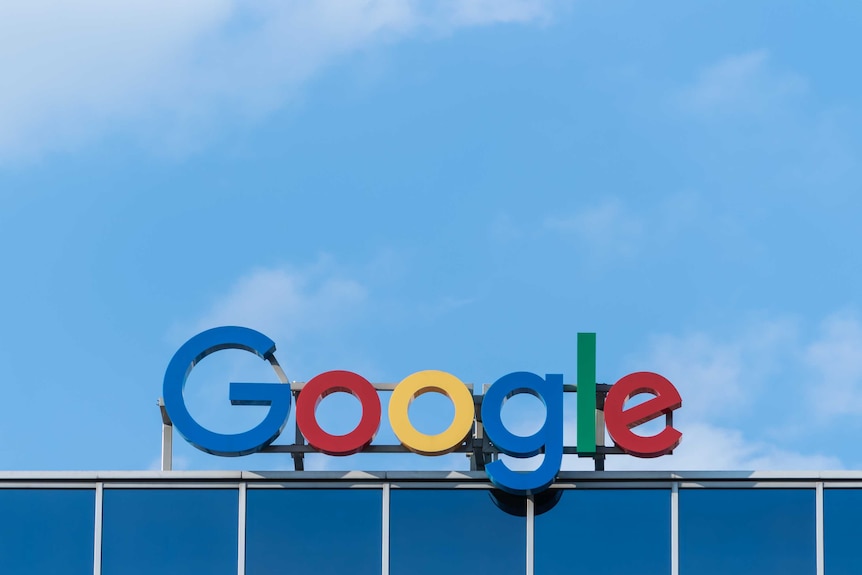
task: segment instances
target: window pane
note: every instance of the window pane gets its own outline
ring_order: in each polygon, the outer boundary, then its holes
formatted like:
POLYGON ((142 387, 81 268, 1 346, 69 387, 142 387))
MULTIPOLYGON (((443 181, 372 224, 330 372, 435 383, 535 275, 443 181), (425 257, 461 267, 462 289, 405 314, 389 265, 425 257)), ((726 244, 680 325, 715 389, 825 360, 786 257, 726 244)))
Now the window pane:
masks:
POLYGON ((189 575, 235 575, 237 570, 238 491, 229 489, 105 489, 104 494, 103 523, 102 575, 189 575))
POLYGON ((493 573, 497 575, 524 575, 526 562, 526 519, 503 512, 494 504, 488 491, 475 489, 415 490, 393 489, 391 493, 391 547, 390 551, 392 575, 434 575, 456 573, 493 573))
POLYGON ((1 489, 0 494, 0 572, 4 575, 91 575, 93 571, 95 508, 95 494, 93 490, 17 489, 1 489))
POLYGON ((670 507, 670 490, 610 489, 602 490, 575 489, 563 491, 560 501, 551 509, 535 518, 535 575, 581 574, 600 575, 669 575, 671 554, 670 507), (618 548, 619 552, 607 551, 618 548))
POLYGON ((382 491, 369 489, 336 490, 332 489, 249 489, 247 493, 246 558, 246 574, 251 575, 289 574, 296 575, 380 575, 382 567, 382 491))
POLYGON ((824 526, 825 568, 828 575, 857 575, 862 572, 862 547, 860 543, 859 523, 862 516, 862 490, 854 489, 826 489, 824 493, 824 526))
POLYGON ((679 500, 680 526, 680 559, 681 575, 761 575, 765 573, 779 573, 783 575, 813 575, 816 566, 815 489, 757 489, 688 489, 680 491, 679 500))

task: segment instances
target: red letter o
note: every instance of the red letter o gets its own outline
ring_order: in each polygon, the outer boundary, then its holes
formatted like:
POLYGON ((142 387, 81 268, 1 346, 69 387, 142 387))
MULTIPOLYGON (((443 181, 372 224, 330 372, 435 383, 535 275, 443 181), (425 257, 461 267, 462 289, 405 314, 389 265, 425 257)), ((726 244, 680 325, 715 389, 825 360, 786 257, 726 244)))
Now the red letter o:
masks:
POLYGON ((299 429, 310 445, 319 451, 328 455, 341 456, 357 453, 370 444, 379 428, 381 417, 381 405, 377 392, 365 378, 353 372, 336 370, 323 373, 311 379, 302 390, 297 399, 296 416, 299 429), (316 409, 321 400, 330 394, 337 392, 348 392, 359 400, 362 408, 362 415, 359 423, 355 429, 346 435, 333 435, 326 432, 321 428, 316 419, 316 409))

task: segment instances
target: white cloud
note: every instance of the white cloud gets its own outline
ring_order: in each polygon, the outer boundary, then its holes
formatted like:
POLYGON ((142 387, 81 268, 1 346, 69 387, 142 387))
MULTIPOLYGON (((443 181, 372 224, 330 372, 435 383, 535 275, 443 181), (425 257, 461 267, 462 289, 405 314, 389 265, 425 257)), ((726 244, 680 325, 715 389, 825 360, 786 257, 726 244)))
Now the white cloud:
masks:
MULTIPOLYGON (((674 383, 683 397, 683 406, 674 416, 674 426, 684 434, 682 442, 672 455, 654 459, 612 456, 607 459, 607 469, 678 470, 786 470, 841 469, 843 465, 840 458, 830 454, 805 452, 786 447, 763 433, 763 427, 777 429, 812 424, 781 419, 786 416, 793 417, 793 407, 778 407, 770 397, 779 381, 786 402, 804 401, 804 376, 787 381, 787 373, 802 373, 802 357, 830 365, 840 364, 839 370, 845 375, 859 374, 854 382, 862 383, 862 364, 852 356, 852 348, 862 349, 862 330, 858 323, 836 318, 825 322, 825 338, 809 341, 803 337, 795 321, 785 318, 751 322, 728 337, 719 337, 701 332, 681 336, 661 335, 652 339, 643 355, 633 362, 637 369, 648 369, 662 374, 674 383), (748 415, 756 407, 762 410, 758 418, 761 426, 752 428, 748 415)), ((566 420, 572 438, 575 420, 566 420)))
POLYGON ((776 71, 770 65, 770 56, 767 51, 761 50, 739 55, 731 56, 703 69, 694 83, 686 88, 681 95, 681 105, 690 111, 708 115, 718 115, 744 113, 762 114, 771 112, 777 107, 781 107, 788 99, 805 92, 807 88, 807 80, 793 73, 776 71))
MULTIPOLYGON (((807 451, 789 443, 795 429, 820 424, 820 432, 828 428, 828 421, 798 420, 798 414, 809 411, 808 401, 823 415, 862 414, 862 325, 854 314, 846 312, 827 317, 813 334, 801 329, 797 321, 781 317, 748 322, 724 337, 704 332, 653 336, 642 352, 627 362, 629 370, 648 369, 665 375, 680 389, 684 406, 675 415, 675 425, 683 434, 683 441, 672 456, 645 460, 623 456, 608 457, 607 469, 725 470, 729 469, 780 470, 841 469, 844 462, 834 453, 822 452, 820 447, 807 451), (773 395, 777 385, 782 391, 782 405, 777 404, 773 395), (754 427, 749 416, 756 408, 760 414, 754 427), (813 383, 815 397, 805 395, 813 383)), ((338 331, 359 316, 367 301, 367 291, 360 282, 339 276, 326 261, 306 269, 273 268, 256 270, 242 278, 195 323, 195 331, 222 324, 247 325, 264 331, 280 344, 294 342, 311 334, 338 331)), ((240 416, 225 401, 224 389, 200 385, 202 413, 214 421, 222 408, 222 417, 242 426, 256 417, 254 413, 240 416)), ((515 433, 533 432, 543 417, 542 407, 524 402, 503 418, 515 433)), ((565 436, 571 441, 575 436, 574 410, 566 407, 565 436)), ((566 457, 563 469, 588 469, 591 460, 566 457)), ((441 467, 444 461, 422 462, 398 459, 399 465, 441 467)), ((537 460, 512 462, 517 468, 535 468, 537 460)), ((324 461, 313 465, 342 467, 351 463, 345 459, 338 464, 324 461)), ((293 358, 301 346, 293 345, 288 348, 293 358)), ((242 373, 248 373, 249 365, 241 365, 242 373)), ((227 380, 220 371, 217 380, 227 380)))
POLYGON ((812 400, 821 415, 825 416, 862 414, 862 325, 855 316, 848 314, 837 314, 828 318, 822 323, 819 337, 807 346, 803 356, 806 363, 813 372, 814 382, 812 400))
MULTIPOLYGON (((670 195, 658 201, 644 205, 634 206, 629 202, 613 197, 604 198, 594 203, 583 205, 572 211, 557 210, 545 216, 541 223, 542 230, 551 233, 555 241, 561 238, 574 239, 602 264, 611 264, 621 258, 628 258, 646 253, 661 253, 668 247, 678 244, 682 236, 689 233, 706 214, 702 213, 706 209, 702 197, 692 192, 684 192, 670 195)), ((491 222, 490 236, 501 243, 520 241, 525 234, 515 221, 503 214, 491 222)))
POLYGON ((545 229, 562 234, 573 236, 602 252, 608 252, 620 255, 631 255, 636 252, 643 234, 644 226, 642 220, 630 212, 618 198, 612 198, 567 216, 555 215, 547 217, 542 224, 545 229))
POLYGON ((685 425, 683 440, 672 455, 651 459, 641 459, 625 456, 608 456, 606 464, 607 469, 626 470, 699 470, 703 471, 722 470, 833 470, 844 468, 838 457, 817 454, 806 454, 780 448, 768 442, 752 439, 739 430, 721 427, 703 423, 685 425))
POLYGON ((444 16, 443 21, 456 26, 469 26, 493 23, 512 23, 539 20, 545 20, 550 17, 550 9, 547 3, 534 0, 450 0, 440 3, 444 16))
MULTIPOLYGON (((194 334, 213 327, 231 325, 248 327, 264 333, 276 342, 278 358, 289 379, 304 380, 311 376, 309 365, 317 359, 315 346, 320 346, 322 341, 333 347, 332 338, 345 332, 364 312, 367 301, 367 290, 361 283, 338 273, 324 258, 314 266, 301 269, 278 267, 253 270, 239 279, 205 311, 199 319, 174 326, 168 335, 171 341, 178 344, 194 334)), ((270 365, 249 353, 229 350, 212 355, 195 367, 185 388, 184 393, 189 410, 199 422, 220 433, 235 433, 249 429, 263 419, 268 408, 255 406, 233 406, 229 403, 227 385, 231 381, 257 381, 274 383, 278 381, 270 365)), ((330 348, 322 349, 325 354, 333 353, 330 348)))
POLYGON ((688 334, 683 336, 662 335, 654 337, 650 343, 645 359, 638 361, 639 365, 662 374, 679 388, 684 398, 686 413, 694 417, 702 417, 720 412, 730 406, 745 408, 751 405, 757 393, 776 372, 784 358, 794 353, 797 343, 797 328, 790 319, 755 322, 730 338, 718 338, 702 332, 688 334))
POLYGON ((248 326, 285 341, 293 340, 305 334, 334 328, 354 317, 357 309, 366 300, 366 289, 356 280, 332 276, 324 267, 319 267, 301 271, 282 268, 258 269, 239 279, 226 295, 219 299, 195 326, 195 332, 221 325, 237 325, 248 326))
MULTIPOLYGON (((258 268, 239 278, 227 292, 219 296, 197 320, 175 324, 168 333, 168 339, 177 345, 195 334, 214 327, 232 325, 248 327, 264 333, 275 341, 278 349, 286 353, 278 355, 280 361, 296 368, 301 356, 320 341, 342 332, 363 315, 367 301, 367 289, 358 281, 338 274, 325 259, 312 266, 300 269, 286 267, 258 268)), ((250 369, 248 354, 223 352, 218 357, 230 358, 219 368, 237 377, 250 369)), ((215 389, 212 394, 207 391, 204 395, 208 400, 223 403, 223 390, 215 389)), ((219 364, 219 360, 209 359, 194 372, 207 372, 209 364, 219 364)))
MULTIPOLYGON (((629 367, 636 370, 645 369, 662 374, 674 383, 683 397, 683 407, 675 413, 674 426, 683 433, 683 440, 672 455, 651 459, 644 459, 620 455, 609 456, 606 461, 607 470, 799 470, 842 469, 844 465, 839 457, 830 454, 805 452, 786 447, 748 425, 751 420, 747 414, 774 391, 773 383, 783 379, 789 363, 791 372, 799 372, 799 359, 806 344, 795 322, 785 318, 750 322, 731 337, 722 338, 701 332, 681 336, 663 335, 652 338, 642 355, 632 361, 629 367), (723 417, 729 413, 736 415, 729 418, 723 417)), ((542 409, 522 404, 504 420, 511 432, 525 434, 535 431, 545 416, 542 409)), ((576 411, 574 401, 567 403, 564 415, 564 434, 568 444, 576 444, 576 411)), ((763 411, 759 417, 767 426, 776 428, 800 422, 783 420, 784 408, 763 411)), ((563 470, 592 470, 592 459, 565 456, 563 470)), ((647 435, 658 432, 665 422, 662 418, 638 428, 637 433, 647 435)), ((540 458, 510 461, 512 468, 533 469, 539 464, 540 458)), ((851 328, 843 326, 839 333, 862 339, 862 328, 856 325, 851 328)), ((797 390, 784 381, 784 394, 789 397, 801 397, 802 379, 797 390)), ((606 437, 606 445, 612 445, 611 437, 606 437)), ((842 352, 847 338, 842 336, 842 352)))
POLYGON ((161 0, 130 0, 120 3, 101 0, 66 2, 0 0, 0 58, 4 79, 0 97, 0 158, 37 157, 44 152, 67 148, 111 134, 134 132, 160 144, 189 146, 208 131, 214 119, 240 121, 260 117, 283 105, 303 82, 342 55, 380 43, 389 42, 422 33, 448 33, 463 27, 502 23, 529 22, 547 17, 548 9, 544 0, 452 1, 440 4, 413 0, 192 0, 178 3, 161 0))

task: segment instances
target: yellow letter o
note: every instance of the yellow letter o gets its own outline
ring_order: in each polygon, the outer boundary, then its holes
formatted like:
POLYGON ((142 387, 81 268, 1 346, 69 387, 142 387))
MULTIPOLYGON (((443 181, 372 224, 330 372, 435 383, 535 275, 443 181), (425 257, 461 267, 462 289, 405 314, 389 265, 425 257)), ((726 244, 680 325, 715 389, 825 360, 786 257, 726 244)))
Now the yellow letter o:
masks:
POLYGON ((473 396, 466 386, 456 377, 448 373, 436 370, 425 370, 410 375, 401 381, 395 388, 390 399, 388 410, 391 427, 402 444, 413 452, 424 455, 441 455, 451 452, 459 446, 469 434, 473 426, 475 411, 473 396), (410 404, 416 397, 428 392, 435 392, 443 394, 454 404, 455 416, 449 427, 441 433, 434 435, 424 434, 415 429, 409 419, 408 410, 410 404))

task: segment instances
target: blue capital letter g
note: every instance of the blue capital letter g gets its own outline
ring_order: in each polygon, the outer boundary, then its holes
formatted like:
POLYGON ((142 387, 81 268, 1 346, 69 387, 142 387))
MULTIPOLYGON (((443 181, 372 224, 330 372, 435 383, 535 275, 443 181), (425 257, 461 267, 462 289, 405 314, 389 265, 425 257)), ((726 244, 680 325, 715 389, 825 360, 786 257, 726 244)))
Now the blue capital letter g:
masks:
POLYGON ((204 428, 191 417, 184 400, 183 391, 189 374, 197 363, 214 352, 226 349, 241 349, 255 354, 265 360, 275 352, 275 343, 266 336, 254 330, 242 327, 218 327, 203 332, 191 338, 174 355, 165 373, 163 389, 165 408, 175 428, 189 443, 206 452, 222 456, 240 456, 260 451, 278 437, 287 421, 291 404, 290 385, 258 383, 230 383, 229 399, 233 405, 269 405, 270 409, 263 421, 251 430, 236 434, 220 434, 204 428))

